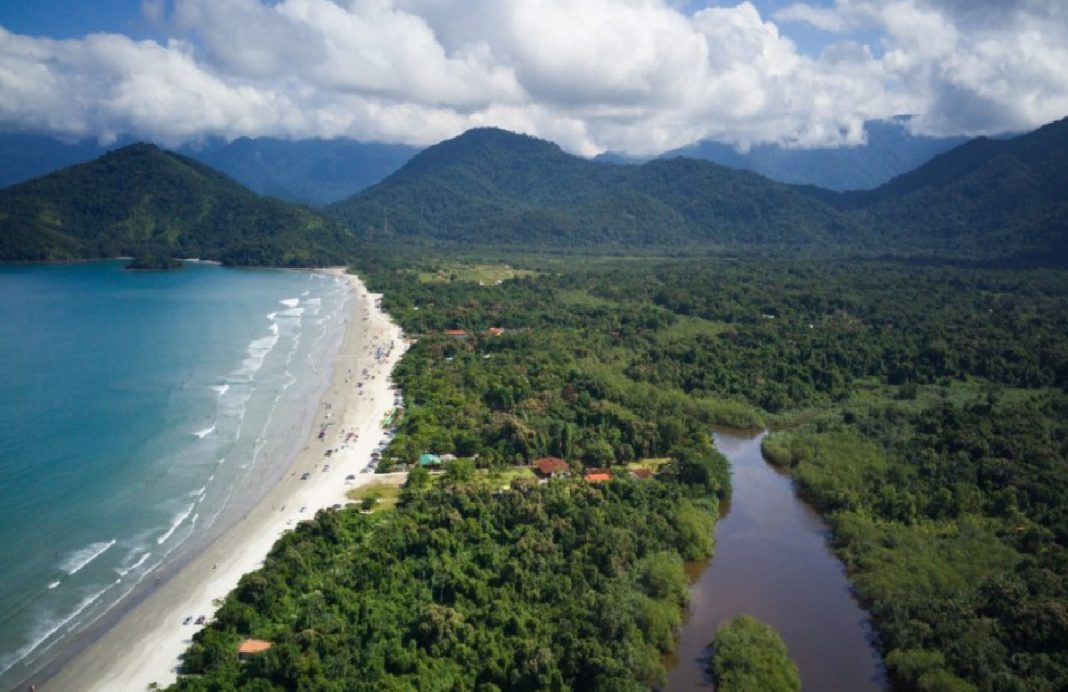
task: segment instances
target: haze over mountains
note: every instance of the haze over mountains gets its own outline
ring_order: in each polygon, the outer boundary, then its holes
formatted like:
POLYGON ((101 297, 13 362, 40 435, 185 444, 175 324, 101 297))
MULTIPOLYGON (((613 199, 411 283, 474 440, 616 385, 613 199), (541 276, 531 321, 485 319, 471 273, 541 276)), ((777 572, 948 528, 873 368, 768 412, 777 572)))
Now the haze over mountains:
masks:
POLYGON ((966 137, 940 137, 913 135, 907 129, 908 117, 884 121, 872 120, 865 123, 866 145, 830 148, 789 148, 776 144, 758 144, 743 153, 728 145, 713 141, 705 141, 664 153, 660 158, 686 157, 706 160, 734 168, 754 171, 779 182, 812 185, 838 191, 872 189, 921 165, 936 155, 966 142, 966 137))
MULTIPOLYGON (((177 152, 225 173, 258 194, 274 196, 284 200, 318 206, 345 198, 377 182, 394 171, 421 149, 399 144, 364 143, 349 139, 292 141, 270 138, 239 138, 229 142, 215 139, 196 145, 182 146, 177 152)), ((92 140, 66 142, 42 135, 7 133, 0 136, 0 187, 12 185, 99 157, 108 152, 132 144, 133 140, 121 139, 108 146, 103 146, 92 140)))
MULTIPOLYGON (((689 158, 662 159, 631 166, 607 165, 568 154, 550 142, 491 128, 475 129, 422 151, 382 181, 317 213, 282 201, 257 197, 228 177, 187 158, 146 145, 133 145, 91 162, 0 191, 0 259, 65 259, 133 254, 152 249, 178 256, 210 257, 238 264, 320 264, 351 256, 357 240, 420 241, 541 247, 655 248, 674 253, 692 249, 871 256, 942 257, 984 261, 1064 264, 1068 259, 1068 122, 1067 118, 1018 137, 1002 140, 976 139, 935 157, 924 165, 871 191, 841 193, 811 186, 789 186, 752 173, 689 158)), ((263 144, 247 145, 244 162, 269 161, 271 169, 285 169, 285 158, 263 144)))
MULTIPOLYGON (((179 147, 176 151, 226 173, 258 194, 275 196, 290 201, 319 206, 342 200, 384 179, 422 149, 402 144, 365 143, 347 139, 311 139, 292 141, 266 137, 254 138, 243 137, 228 142, 218 138, 179 147)), ((794 184, 810 184, 838 191, 872 188, 918 166, 935 155, 966 141, 963 137, 939 138, 910 135, 904 118, 891 121, 870 121, 866 124, 867 140, 864 145, 834 148, 793 149, 771 144, 755 146, 743 154, 726 144, 708 141, 667 152, 656 158, 683 157, 706 160, 733 168, 752 170, 776 181, 794 184)), ((0 132, 0 187, 12 185, 87 161, 136 141, 124 137, 105 147, 93 140, 68 142, 41 135, 0 132)), ((606 153, 596 159, 603 162, 640 163, 646 161, 606 153)))

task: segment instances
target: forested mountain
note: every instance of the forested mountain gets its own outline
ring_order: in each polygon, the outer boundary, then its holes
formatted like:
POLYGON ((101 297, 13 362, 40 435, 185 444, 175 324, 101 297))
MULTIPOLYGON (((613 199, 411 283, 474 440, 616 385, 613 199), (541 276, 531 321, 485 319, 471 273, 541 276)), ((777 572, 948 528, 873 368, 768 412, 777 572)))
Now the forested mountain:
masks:
POLYGON ((134 144, 97 159, 0 191, 0 260, 67 260, 125 255, 197 257, 244 265, 314 265, 340 262, 352 256, 352 236, 345 228, 307 209, 273 199, 259 197, 225 175, 185 157, 145 144, 134 144))
MULTIPOLYGON (((365 143, 347 139, 323 140, 319 139, 289 140, 244 137, 231 141, 212 139, 202 143, 180 147, 178 152, 227 174, 256 193, 316 206, 343 199, 372 185, 396 170, 420 149, 400 144, 365 143)), ((0 133, 0 188, 52 173, 66 167, 89 161, 117 148, 133 143, 128 137, 106 147, 93 140, 69 142, 42 135, 15 133, 0 133)))
POLYGON ((251 138, 243 137, 227 143, 219 141, 200 147, 183 147, 180 152, 227 174, 259 194, 275 196, 286 200, 318 206, 343 199, 376 183, 395 171, 416 153, 420 148, 397 144, 364 143, 345 139, 322 140, 314 139, 292 141, 270 138, 251 138))
POLYGON ((982 257, 997 256, 1062 263, 1068 258, 1068 149, 1068 117, 1016 138, 1001 140, 978 138, 937 157, 914 171, 898 177, 875 190, 837 194, 809 188, 810 194, 836 207, 866 216, 871 227, 898 247, 921 247, 933 253, 982 257))
POLYGON ((491 128, 473 130, 423 151, 390 177, 365 192, 324 209, 364 237, 416 236, 465 242, 571 246, 597 244, 664 245, 721 243, 793 246, 856 243, 862 229, 821 202, 751 172, 737 171, 701 161, 682 159, 653 161, 640 166, 608 166, 567 154, 550 142, 491 128))
POLYGON ((784 147, 777 144, 762 144, 751 147, 748 151, 740 152, 730 145, 714 141, 703 141, 665 153, 660 158, 685 157, 706 160, 729 167, 754 171, 777 181, 792 184, 808 184, 839 191, 873 188, 921 165, 935 156, 967 141, 967 137, 935 137, 911 134, 906 127, 907 118, 897 118, 890 120, 873 120, 865 123, 866 143, 854 146, 801 149, 784 147))
POLYGON ((324 209, 364 237, 419 237, 474 243, 555 246, 610 245, 678 247, 720 245, 739 251, 805 249, 817 252, 1064 264, 1068 259, 1068 173, 1068 119, 1009 140, 977 139, 939 156, 918 169, 871 191, 842 193, 809 186, 791 188, 753 173, 683 158, 656 160, 633 166, 607 165, 568 155, 551 143, 494 129, 475 130, 425 150, 390 177, 361 194, 324 209))

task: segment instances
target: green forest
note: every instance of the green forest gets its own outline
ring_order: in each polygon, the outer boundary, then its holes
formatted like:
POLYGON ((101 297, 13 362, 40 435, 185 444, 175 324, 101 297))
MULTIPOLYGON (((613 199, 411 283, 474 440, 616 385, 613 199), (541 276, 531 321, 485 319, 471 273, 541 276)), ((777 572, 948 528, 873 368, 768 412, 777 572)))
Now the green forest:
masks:
POLYGON ((789 657, 786 646, 774 628, 745 614, 732 618, 718 628, 710 646, 713 652, 709 666, 719 692, 748 692, 754 690, 765 692, 800 692, 801 682, 796 665, 789 657))
POLYGON ((365 517, 352 510, 326 513, 279 543, 262 571, 246 577, 188 653, 180 689, 323 689, 327 679, 376 681, 375 687, 403 687, 431 675, 456 687, 620 689, 656 685, 686 597, 680 562, 708 553, 717 500, 730 496, 727 463, 709 447, 711 425, 775 429, 764 445, 769 459, 793 470, 800 492, 827 516, 838 552, 872 618, 894 687, 901 689, 1057 690, 1068 686, 1068 567, 1065 563, 1068 507, 1068 273, 845 261, 705 261, 480 255, 429 260, 390 247, 366 254, 357 268, 415 343, 394 374, 407 404, 379 470, 412 462, 425 452, 461 457, 435 483, 414 472, 396 510, 365 517), (501 482, 508 470, 549 454, 572 464, 572 479, 540 485, 501 482), (282 643, 261 659, 238 665, 233 649, 243 635, 282 643), (585 484, 578 471, 608 467, 617 478, 605 485, 585 484), (633 480, 628 472, 638 464, 659 470, 652 480, 633 480), (654 589, 647 574, 653 561, 661 574, 654 589))

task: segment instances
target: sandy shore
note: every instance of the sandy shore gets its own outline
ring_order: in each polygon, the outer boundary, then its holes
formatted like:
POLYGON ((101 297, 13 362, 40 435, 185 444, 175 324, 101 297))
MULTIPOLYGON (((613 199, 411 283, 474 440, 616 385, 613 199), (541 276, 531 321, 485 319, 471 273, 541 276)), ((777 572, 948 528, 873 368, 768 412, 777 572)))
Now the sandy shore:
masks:
POLYGON ((362 472, 385 433, 381 423, 395 404, 389 375, 406 348, 399 329, 376 306, 378 295, 370 294, 359 279, 340 270, 328 270, 351 280, 353 291, 346 328, 330 384, 318 408, 306 446, 300 452, 287 473, 250 512, 68 664, 42 687, 47 690, 144 691, 152 681, 165 687, 176 679, 180 654, 187 648, 199 626, 181 624, 186 617, 204 615, 210 620, 215 609, 211 604, 235 588, 241 576, 260 567, 267 553, 281 535, 302 520, 313 517, 317 510, 346 502, 345 492, 376 478, 375 474, 362 472), (303 473, 310 473, 308 480, 300 480, 303 473))

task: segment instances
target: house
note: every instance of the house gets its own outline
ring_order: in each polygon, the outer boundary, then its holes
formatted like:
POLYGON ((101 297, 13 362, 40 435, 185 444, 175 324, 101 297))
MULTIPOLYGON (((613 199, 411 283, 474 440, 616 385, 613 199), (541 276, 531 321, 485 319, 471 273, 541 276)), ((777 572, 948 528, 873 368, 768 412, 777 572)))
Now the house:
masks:
POLYGON ((268 641, 250 638, 243 641, 238 650, 237 655, 239 660, 245 661, 255 655, 265 652, 271 648, 272 642, 268 641))
POLYGON ((425 453, 418 458, 418 464, 423 467, 438 466, 442 463, 442 458, 435 454, 425 453))
POLYGON ((606 482, 612 480, 612 475, 610 469, 589 469, 585 471, 584 478, 587 482, 593 483, 606 482))
POLYGON ((440 455, 440 461, 444 463, 455 461, 457 458, 454 454, 447 453, 440 455))
POLYGON ((487 334, 491 336, 500 336, 505 332, 504 328, 498 327, 489 327, 486 331, 487 334))
POLYGON ((537 459, 534 463, 534 472, 541 482, 546 482, 549 478, 560 477, 567 477, 569 470, 569 465, 562 459, 554 457, 545 457, 537 459))
POLYGON ((653 477, 653 472, 651 469, 643 468, 639 468, 631 471, 630 474, 633 478, 641 480, 646 480, 653 477))
POLYGON ((460 329, 448 329, 443 332, 443 334, 450 337, 463 338, 468 336, 466 330, 460 329))

